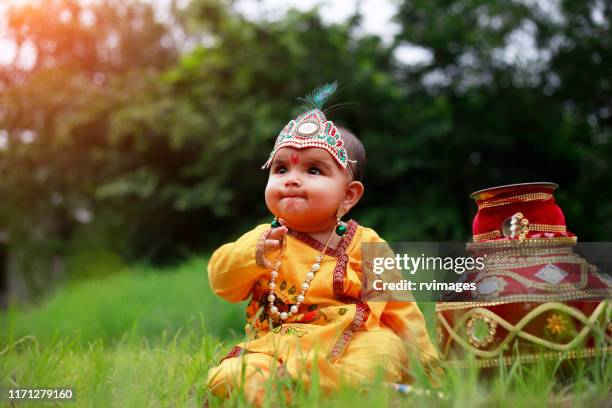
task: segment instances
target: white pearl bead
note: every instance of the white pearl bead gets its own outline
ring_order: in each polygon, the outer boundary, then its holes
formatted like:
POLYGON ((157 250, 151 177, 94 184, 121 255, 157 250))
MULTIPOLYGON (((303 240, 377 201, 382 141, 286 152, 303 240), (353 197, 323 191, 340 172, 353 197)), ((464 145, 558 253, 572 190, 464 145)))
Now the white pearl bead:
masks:
POLYGON ((271 277, 274 279, 278 277, 278 272, 274 271, 271 272, 271 277))
POLYGON ((309 281, 313 279, 314 279, 314 273, 310 272, 308 274, 307 272, 306 279, 309 281))
POLYGON ((297 298, 298 302, 302 303, 303 302, 305 298, 304 295, 298 295, 297 298))
POLYGON ((304 290, 308 290, 309 286, 310 285, 306 282, 302 283, 302 289, 304 290))
POLYGON ((276 285, 274 282, 270 282, 269 285, 269 286, 271 289, 275 289, 276 285))
POLYGON ((315 272, 319 270, 320 269, 320 265, 317 263, 316 263, 312 265, 312 271, 316 271, 315 272))
POLYGON ((278 308, 275 306, 271 306, 270 308, 270 312, 274 315, 278 314, 278 308))
POLYGON ((273 294, 270 294, 267 299, 268 299, 269 302, 274 302, 276 298, 273 294))
POLYGON ((281 320, 286 320, 288 316, 289 315, 285 312, 282 312, 280 315, 281 320))
POLYGON ((296 313, 298 312, 298 307, 294 305, 292 307, 291 305, 290 311, 295 314, 296 313))

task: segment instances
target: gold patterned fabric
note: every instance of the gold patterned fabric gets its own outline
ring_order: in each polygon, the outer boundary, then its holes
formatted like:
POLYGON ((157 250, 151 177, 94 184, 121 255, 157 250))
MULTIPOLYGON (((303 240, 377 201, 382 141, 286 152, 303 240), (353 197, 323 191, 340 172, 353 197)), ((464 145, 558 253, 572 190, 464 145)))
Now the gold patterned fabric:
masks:
POLYGON ((549 359, 585 357, 612 353, 612 332, 609 327, 610 321, 611 305, 607 300, 597 302, 586 302, 504 303, 486 302, 471 304, 455 304, 456 307, 438 307, 436 311, 437 321, 436 336, 442 359, 450 365, 464 366, 466 354, 472 354, 477 357, 476 364, 480 366, 493 366, 503 363, 510 363, 516 359, 526 362, 533 362, 540 358, 549 359), (482 326, 478 330, 474 327, 478 322, 482 326))

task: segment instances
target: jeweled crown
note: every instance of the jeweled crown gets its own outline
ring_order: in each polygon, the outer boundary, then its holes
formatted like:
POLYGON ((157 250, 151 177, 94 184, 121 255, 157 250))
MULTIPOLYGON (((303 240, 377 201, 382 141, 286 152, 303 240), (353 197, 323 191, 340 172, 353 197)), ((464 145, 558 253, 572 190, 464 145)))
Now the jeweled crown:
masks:
POLYGON ((267 162, 261 167, 264 169, 270 167, 272 160, 279 149, 283 147, 293 147, 299 149, 316 147, 326 150, 343 169, 349 169, 348 165, 349 159, 341 134, 332 121, 327 120, 321 109, 327 99, 334 93, 337 88, 336 83, 326 84, 318 88, 311 94, 305 98, 299 99, 314 108, 301 113, 296 119, 290 120, 277 137, 274 147, 267 162))

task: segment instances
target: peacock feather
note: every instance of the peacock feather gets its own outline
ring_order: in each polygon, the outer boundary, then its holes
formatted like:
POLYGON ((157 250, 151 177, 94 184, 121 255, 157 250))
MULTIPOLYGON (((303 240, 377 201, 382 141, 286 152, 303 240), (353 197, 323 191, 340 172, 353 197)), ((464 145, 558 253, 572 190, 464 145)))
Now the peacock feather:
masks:
POLYGON ((326 83, 317 88, 311 93, 304 97, 298 97, 297 99, 306 105, 310 109, 317 109, 321 110, 328 99, 334 94, 338 87, 336 80, 332 83, 326 83))

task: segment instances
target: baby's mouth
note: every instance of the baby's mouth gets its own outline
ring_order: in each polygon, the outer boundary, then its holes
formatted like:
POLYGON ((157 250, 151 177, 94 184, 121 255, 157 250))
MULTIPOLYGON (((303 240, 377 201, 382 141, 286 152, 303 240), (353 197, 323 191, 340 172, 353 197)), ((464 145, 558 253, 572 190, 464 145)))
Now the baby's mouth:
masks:
POLYGON ((281 198, 305 198, 305 195, 300 193, 295 193, 291 192, 293 193, 287 193, 281 194, 281 198))

